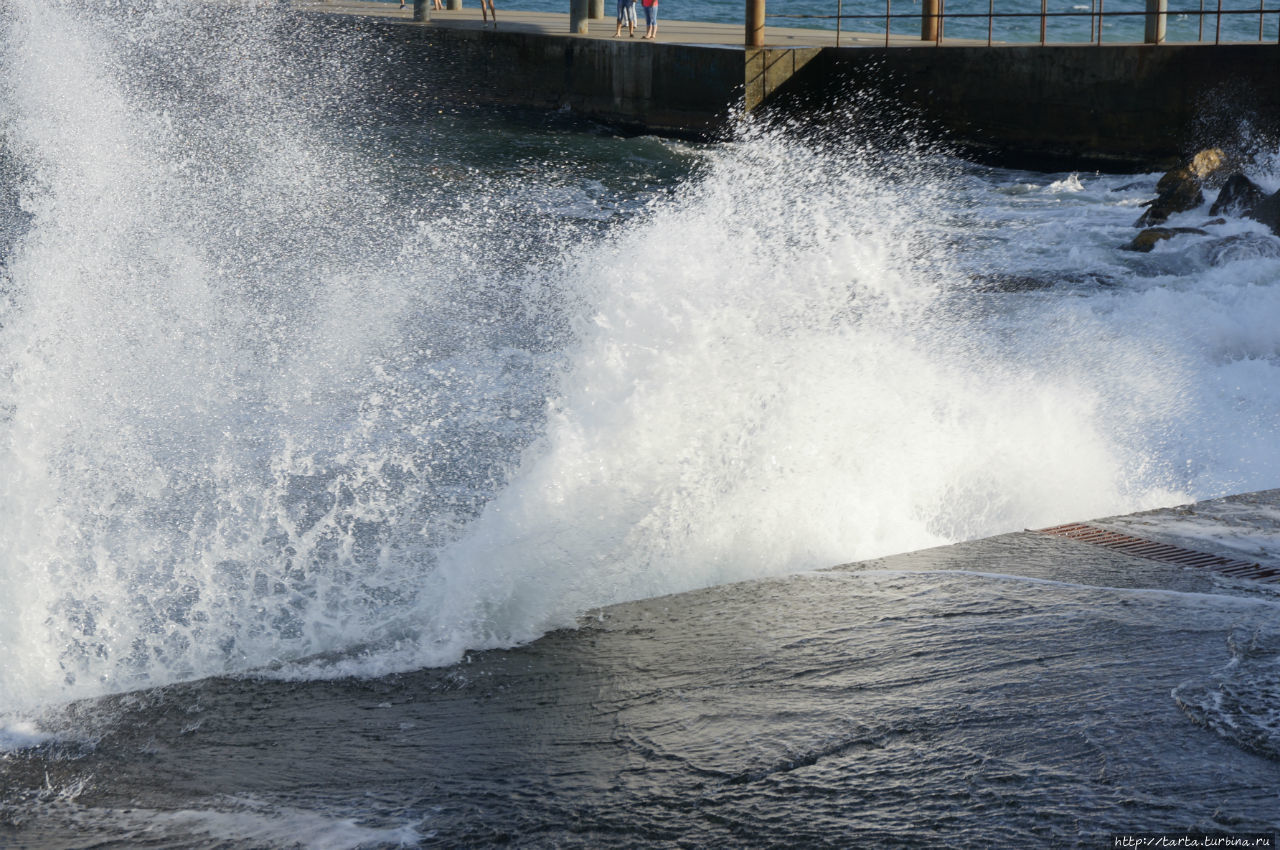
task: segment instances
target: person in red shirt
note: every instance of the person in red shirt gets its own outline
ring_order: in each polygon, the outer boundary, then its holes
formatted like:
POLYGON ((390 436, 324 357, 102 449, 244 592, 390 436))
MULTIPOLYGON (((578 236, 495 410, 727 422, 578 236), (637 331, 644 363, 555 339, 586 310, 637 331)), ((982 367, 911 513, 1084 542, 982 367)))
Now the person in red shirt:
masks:
POLYGON ((641 0, 646 20, 647 30, 644 38, 651 39, 656 39, 658 7, 658 0, 641 0))

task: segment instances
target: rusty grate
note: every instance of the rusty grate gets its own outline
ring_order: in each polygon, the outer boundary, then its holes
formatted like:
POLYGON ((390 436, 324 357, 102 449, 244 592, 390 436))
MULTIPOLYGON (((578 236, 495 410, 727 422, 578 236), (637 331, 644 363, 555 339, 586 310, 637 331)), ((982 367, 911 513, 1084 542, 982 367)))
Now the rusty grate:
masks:
POLYGON ((1041 533, 1105 547, 1130 555, 1164 563, 1207 569, 1233 577, 1280 584, 1280 569, 1269 567, 1256 563, 1233 559, 1139 538, 1081 523, 1072 523, 1038 530, 1041 533))

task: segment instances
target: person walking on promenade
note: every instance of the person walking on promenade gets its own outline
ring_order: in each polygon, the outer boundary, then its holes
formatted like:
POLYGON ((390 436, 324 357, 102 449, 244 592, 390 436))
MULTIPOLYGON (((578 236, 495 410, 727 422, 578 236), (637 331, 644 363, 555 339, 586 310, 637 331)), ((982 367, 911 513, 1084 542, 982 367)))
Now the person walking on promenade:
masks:
POLYGON ((492 17, 492 24, 496 30, 496 10, 494 6, 493 0, 479 0, 482 16, 486 25, 489 21, 489 18, 492 17), (486 1, 488 7, 486 12, 486 1))
POLYGON ((644 38, 649 39, 656 39, 658 8, 658 0, 641 0, 646 20, 647 31, 644 38))
POLYGON ((620 37, 622 27, 625 21, 628 27, 629 36, 634 37, 634 33, 637 19, 635 7, 636 0, 617 0, 617 25, 615 33, 615 37, 620 37))

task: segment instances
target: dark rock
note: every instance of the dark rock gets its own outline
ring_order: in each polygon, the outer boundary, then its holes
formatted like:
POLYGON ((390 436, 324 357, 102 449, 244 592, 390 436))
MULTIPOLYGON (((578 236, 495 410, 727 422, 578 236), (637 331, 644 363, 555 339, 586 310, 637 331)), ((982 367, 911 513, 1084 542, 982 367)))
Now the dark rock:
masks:
POLYGON ((1224 214, 1248 217, 1254 208, 1266 197, 1265 192, 1245 175, 1235 172, 1225 182, 1216 200, 1210 210, 1210 215, 1224 214))
POLYGON ((1204 199, 1199 180, 1185 167, 1170 172, 1161 178, 1158 196, 1133 226, 1144 227, 1163 223, 1173 214, 1194 209, 1204 203, 1204 199))
POLYGON ((1150 252, 1158 242, 1168 239, 1180 234, 1207 235, 1209 234, 1205 231, 1198 228, 1184 227, 1171 228, 1156 227, 1143 230, 1127 245, 1122 249, 1137 252, 1150 252))
POLYGON ((1157 197, 1133 226, 1142 227, 1161 224, 1174 214, 1194 209, 1204 203, 1205 199, 1201 190, 1203 182, 1218 171, 1225 161, 1225 156, 1220 149, 1207 149, 1199 152, 1185 164, 1170 171, 1161 177, 1156 186, 1157 197))
POLYGON ((1280 191, 1258 201, 1246 215, 1250 218, 1267 226, 1274 233, 1280 236, 1280 191))

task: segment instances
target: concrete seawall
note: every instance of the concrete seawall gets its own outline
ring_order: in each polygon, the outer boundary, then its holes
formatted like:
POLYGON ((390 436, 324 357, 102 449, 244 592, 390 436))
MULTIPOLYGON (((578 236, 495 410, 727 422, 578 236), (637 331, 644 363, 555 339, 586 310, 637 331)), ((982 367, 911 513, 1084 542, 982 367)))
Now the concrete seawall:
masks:
POLYGON ((549 109, 567 108, 589 117, 625 127, 678 136, 710 136, 723 127, 737 107, 743 85, 743 55, 741 49, 670 44, 650 44, 514 32, 412 27, 409 32, 450 56, 451 67, 464 75, 469 96, 479 102, 549 109))
POLYGON ((1163 167, 1179 156, 1206 145, 1226 145, 1239 136, 1244 121, 1254 130, 1274 135, 1280 124, 1280 45, 1083 45, 1079 46, 985 46, 933 48, 823 49, 786 90, 808 104, 855 89, 875 91, 905 110, 915 112, 970 149, 1013 165, 1104 168, 1163 167))
POLYGON ((834 47, 834 32, 770 29, 770 48, 743 48, 741 28, 714 24, 664 23, 659 43, 612 36, 612 20, 595 22, 595 36, 568 35, 566 15, 506 12, 498 30, 481 28, 478 11, 446 13, 418 24, 385 3, 329 2, 302 8, 346 16, 393 45, 396 73, 404 80, 428 79, 435 96, 473 102, 568 110, 628 129, 687 137, 715 137, 743 113, 763 110, 798 115, 810 123, 858 121, 861 113, 840 108, 858 93, 873 93, 882 113, 913 121, 982 158, 1012 165, 1046 168, 1159 168, 1202 144, 1230 144, 1245 120, 1253 130, 1269 134, 1280 128, 1280 46, 1265 44, 1197 45, 925 45, 901 37, 885 48, 882 37, 843 36, 847 46, 834 47))

